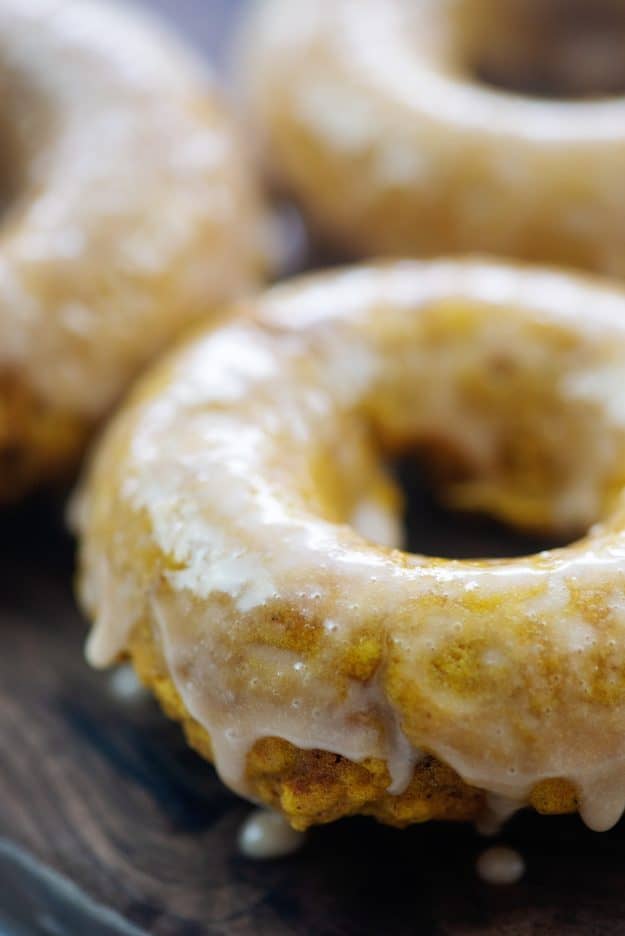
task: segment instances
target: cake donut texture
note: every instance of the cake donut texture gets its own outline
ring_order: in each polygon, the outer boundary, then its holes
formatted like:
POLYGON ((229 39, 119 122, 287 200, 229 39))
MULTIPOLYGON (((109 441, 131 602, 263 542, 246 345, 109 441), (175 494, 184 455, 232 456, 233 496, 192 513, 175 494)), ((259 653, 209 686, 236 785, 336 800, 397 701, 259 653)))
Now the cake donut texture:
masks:
POLYGON ((530 803, 543 812, 579 811, 591 828, 606 829, 621 816, 625 794, 625 292, 595 279, 477 261, 405 262, 352 269, 296 280, 241 305, 244 315, 215 330, 199 332, 142 379, 95 451, 75 511, 80 537, 80 597, 94 624, 88 644, 88 659, 98 667, 129 656, 141 678, 233 790, 281 810, 297 828, 362 812, 398 826, 431 818, 472 819, 530 803), (435 461, 442 497, 462 508, 485 510, 521 528, 584 536, 569 547, 511 560, 457 561, 408 554, 401 549, 401 497, 387 464, 390 456, 418 451, 435 461))
POLYGON ((86 0, 2 0, 0 7, 1 166, 0 289, 0 499, 13 498, 32 485, 66 472, 75 462, 90 431, 142 365, 180 329, 246 289, 259 273, 258 208, 252 182, 231 126, 201 65, 161 30, 130 11, 86 0))
POLYGON ((622 3, 606 0, 430 0, 322 0, 316 3, 294 3, 289 0, 259 0, 253 7, 241 44, 241 83, 245 104, 270 176, 298 200, 316 230, 349 255, 437 256, 453 253, 481 252, 625 276, 625 191, 622 168, 625 157, 625 17, 622 3), (534 82, 543 97, 522 90, 534 82))

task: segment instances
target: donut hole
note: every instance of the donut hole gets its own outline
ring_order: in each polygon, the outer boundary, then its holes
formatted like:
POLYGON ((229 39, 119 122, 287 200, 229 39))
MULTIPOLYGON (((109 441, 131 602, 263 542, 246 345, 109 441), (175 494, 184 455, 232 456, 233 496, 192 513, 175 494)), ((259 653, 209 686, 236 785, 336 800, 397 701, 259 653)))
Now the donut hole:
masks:
POLYGON ((502 90, 519 94, 556 99, 588 99, 618 96, 625 93, 625 5, 616 0, 539 0, 498 0, 477 11, 478 26, 468 27, 470 72, 477 81, 502 90))
MULTIPOLYGON (((446 300, 423 308, 413 320, 385 309, 383 340, 385 368, 381 369, 374 388, 357 405, 366 430, 358 436, 348 432, 351 421, 337 423, 331 438, 328 461, 344 448, 353 449, 353 457, 341 456, 342 482, 334 483, 331 501, 347 505, 345 518, 362 535, 381 545, 403 545, 410 552, 444 558, 491 558, 525 555, 575 542, 595 524, 613 515, 623 487, 622 439, 613 421, 621 417, 603 402, 603 394, 622 381, 622 364, 601 341, 591 345, 572 331, 568 322, 524 317, 517 308, 446 300), (403 487, 404 531, 394 536, 402 508, 403 487)), ((535 285, 543 294, 561 287, 562 281, 554 274, 536 274, 535 285)))
POLYGON ((433 557, 455 559, 487 559, 519 557, 570 544, 573 538, 524 533, 484 513, 470 513, 454 510, 446 506, 437 493, 433 472, 427 470, 426 463, 412 455, 397 459, 393 466, 393 473, 404 495, 403 527, 405 548, 410 552, 433 557))

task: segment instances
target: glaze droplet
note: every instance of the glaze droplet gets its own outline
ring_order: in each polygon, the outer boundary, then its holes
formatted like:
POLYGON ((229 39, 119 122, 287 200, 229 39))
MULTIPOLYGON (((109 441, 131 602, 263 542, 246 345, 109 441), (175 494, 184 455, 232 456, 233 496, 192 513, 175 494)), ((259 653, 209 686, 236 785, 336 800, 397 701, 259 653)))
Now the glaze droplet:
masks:
POLYGON ((484 883, 496 885, 507 885, 516 883, 521 880, 525 872, 525 863, 521 854, 512 848, 501 846, 496 846, 487 849, 480 854, 476 863, 477 874, 484 883))
POLYGON ((111 693, 118 701, 129 704, 135 704, 143 702, 150 698, 149 692, 141 683, 136 675, 134 670, 130 664, 122 664, 113 671, 109 679, 109 688, 111 693))
POLYGON ((258 809, 251 813, 241 827, 238 838, 239 851, 247 858, 261 860, 284 857, 297 851, 303 844, 306 838, 305 833, 294 830, 280 814, 266 810, 258 809))

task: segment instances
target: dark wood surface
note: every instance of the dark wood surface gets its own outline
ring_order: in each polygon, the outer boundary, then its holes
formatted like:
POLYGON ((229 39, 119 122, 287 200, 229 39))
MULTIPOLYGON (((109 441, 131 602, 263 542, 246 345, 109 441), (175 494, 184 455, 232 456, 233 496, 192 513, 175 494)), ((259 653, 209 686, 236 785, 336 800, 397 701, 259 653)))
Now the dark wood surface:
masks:
MULTIPOLYGON (((474 875, 474 859, 485 844, 468 828, 432 824, 399 833, 366 820, 350 820, 313 832, 304 850, 286 861, 249 863, 237 854, 236 833, 249 808, 225 790, 211 768, 187 749, 176 726, 168 724, 151 701, 125 702, 111 691, 111 675, 91 672, 81 657, 85 626, 72 600, 73 546, 64 532, 61 505, 38 502, 1 516, 0 528, 0 936, 95 936, 148 933, 159 936, 323 934, 342 936, 365 934, 522 934, 625 934, 625 827, 600 836, 585 830, 577 818, 544 819, 520 814, 505 831, 502 840, 521 849, 529 868, 520 884, 500 890, 481 884, 474 875)), ((414 547, 453 554, 518 551, 527 544, 502 537, 496 527, 465 521, 460 527, 439 514, 414 483, 411 500, 423 536, 414 547)), ((147 0, 192 33, 193 40, 208 50, 217 51, 236 4, 230 0, 147 0)))

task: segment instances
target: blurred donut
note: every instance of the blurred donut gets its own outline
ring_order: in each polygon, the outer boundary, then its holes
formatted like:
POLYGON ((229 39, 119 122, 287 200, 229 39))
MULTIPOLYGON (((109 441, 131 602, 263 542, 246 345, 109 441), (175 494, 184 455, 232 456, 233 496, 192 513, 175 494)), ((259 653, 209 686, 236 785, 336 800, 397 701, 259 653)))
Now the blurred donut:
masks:
POLYGON ((593 4, 571 0, 322 0, 316 3, 294 3, 289 0, 261 0, 254 5, 242 38, 241 69, 244 101, 271 176, 302 205, 314 228, 346 254, 429 256, 481 252, 625 276, 625 187, 622 169, 625 159, 625 98, 615 95, 625 89, 625 11, 621 3, 605 0, 593 4), (592 100, 578 98, 586 87, 596 95, 592 100), (566 95, 560 101, 543 95, 566 95))
POLYGON ((141 366, 181 328, 247 288, 259 275, 258 208, 252 183, 229 122, 201 65, 159 29, 131 12, 87 0, 4 0, 0 5, 0 62, 3 211, 0 230, 0 500, 15 497, 34 484, 68 471, 75 463, 89 433, 141 366))

